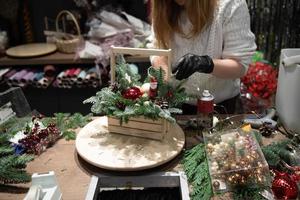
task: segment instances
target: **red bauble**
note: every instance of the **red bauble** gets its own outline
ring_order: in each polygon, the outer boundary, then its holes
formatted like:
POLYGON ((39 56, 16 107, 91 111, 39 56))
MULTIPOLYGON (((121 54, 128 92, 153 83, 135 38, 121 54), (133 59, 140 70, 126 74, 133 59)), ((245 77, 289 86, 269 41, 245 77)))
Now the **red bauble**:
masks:
POLYGON ((128 89, 123 92, 122 91, 122 96, 127 99, 135 100, 143 95, 142 94, 142 93, 138 87, 132 87, 128 89))
POLYGON ((286 200, 291 199, 296 199, 298 195, 298 190, 296 182, 291 179, 288 173, 282 173, 275 171, 276 175, 272 183, 272 190, 274 194, 277 199, 282 199, 286 200))

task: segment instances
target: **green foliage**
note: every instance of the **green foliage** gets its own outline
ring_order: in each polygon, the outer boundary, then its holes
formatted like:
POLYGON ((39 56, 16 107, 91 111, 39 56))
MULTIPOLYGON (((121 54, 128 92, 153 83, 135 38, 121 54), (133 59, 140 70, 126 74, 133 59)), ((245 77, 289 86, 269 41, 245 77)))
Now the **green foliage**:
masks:
MULTIPOLYGON (((26 173, 24 169, 29 161, 33 160, 33 156, 23 155, 22 156, 14 155, 14 148, 10 145, 9 140, 15 133, 17 129, 6 127, 8 128, 5 128, 6 131, 10 130, 14 133, 6 132, 2 132, 0 135, 0 184, 14 183, 22 183, 29 182, 31 179, 30 175, 26 173)), ((14 127, 13 122, 17 122, 14 118, 11 122, 10 119, 5 126, 6 126, 10 125, 14 127)), ((17 124, 18 128, 20 127, 17 124)))
POLYGON ((31 161, 35 157, 26 155, 19 156, 13 155, 9 155, 7 156, 1 157, 0 162, 0 183, 4 184, 13 183, 22 183, 29 182, 31 179, 30 175, 22 168, 25 168, 27 163, 31 161))
POLYGON ((127 63, 125 63, 125 59, 124 58, 120 56, 117 62, 116 73, 116 79, 119 85, 119 90, 124 90, 127 88, 134 86, 140 85, 139 81, 141 77, 139 76, 141 75, 133 73, 131 69, 127 63))
POLYGON ((0 146, 0 156, 2 156, 6 155, 11 154, 14 152, 14 149, 10 146, 7 144, 2 144, 2 146, 0 146))
MULTIPOLYGON (((9 139, 19 131, 27 129, 30 121, 31 123, 31 118, 13 118, 9 120, 5 123, 1 125, 0 130, 1 131, 0 138, 0 184, 13 184, 29 182, 31 180, 31 176, 24 170, 26 168, 26 164, 35 158, 33 156, 24 154, 23 156, 14 155, 14 148, 9 144, 9 139)), ((91 120, 91 114, 84 116, 78 113, 71 115, 67 113, 56 113, 54 118, 44 118, 40 121, 46 126, 51 123, 55 123, 60 130, 62 135, 66 139, 75 139, 77 134, 71 129, 75 129, 79 127, 82 127, 91 120)))
POLYGON ((76 139, 76 134, 74 131, 74 129, 81 127, 82 127, 88 123, 90 121, 91 121, 92 114, 89 114, 85 116, 79 113, 75 113, 72 115, 68 113, 55 113, 54 116, 54 118, 44 118, 42 119, 42 123, 46 126, 50 124, 51 123, 55 123, 61 132, 62 137, 66 139, 67 140, 72 140, 76 139))
POLYGON ((191 199, 193 200, 208 199, 213 195, 212 190, 210 177, 207 163, 205 149, 204 144, 199 144, 192 149, 185 152, 183 160, 183 164, 185 172, 187 176, 189 183, 191 183, 193 187, 193 191, 191 194, 191 199))
MULTIPOLYGON (((31 117, 25 117, 21 118, 13 117, 11 118, 0 126, 0 133, 6 133, 9 135, 5 135, 11 137, 15 135, 18 132, 22 130, 23 130, 26 125, 27 124, 31 121, 31 117)), ((1 138, 1 134, 0 136, 1 138)))
POLYGON ((291 159, 290 155, 290 151, 287 150, 287 145, 292 143, 292 141, 290 140, 286 140, 274 143, 273 143, 267 146, 262 147, 262 150, 267 162, 268 162, 269 166, 277 167, 281 160, 283 160, 287 163, 293 165, 298 164, 294 163, 293 164, 293 159, 291 159))
POLYGON ((233 194, 233 199, 236 200, 267 200, 259 193, 262 192, 265 188, 259 187, 254 187, 254 188, 247 186, 243 186, 235 188, 235 190, 233 194))
POLYGON ((149 83, 150 77, 154 77, 158 83, 158 95, 154 101, 150 100, 147 94, 135 100, 125 99, 122 95, 123 92, 132 87, 143 85, 141 84, 139 75, 132 72, 127 64, 122 61, 120 61, 116 68, 116 83, 109 87, 104 88, 93 96, 85 100, 83 103, 92 103, 91 111, 96 114, 118 117, 121 123, 126 122, 132 117, 143 116, 150 119, 156 120, 162 118, 174 123, 175 121, 171 114, 178 114, 183 112, 179 109, 174 108, 179 106, 186 101, 188 97, 181 85, 173 87, 169 84, 164 82, 164 71, 161 69, 157 70, 151 67, 148 69, 148 76, 145 81, 149 83), (168 102, 168 108, 162 108, 159 106, 159 102, 168 102))

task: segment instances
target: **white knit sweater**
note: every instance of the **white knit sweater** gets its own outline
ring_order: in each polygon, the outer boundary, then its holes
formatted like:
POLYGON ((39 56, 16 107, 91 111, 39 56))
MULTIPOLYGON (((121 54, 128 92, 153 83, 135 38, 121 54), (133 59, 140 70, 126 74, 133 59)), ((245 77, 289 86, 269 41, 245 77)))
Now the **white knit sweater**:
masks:
MULTIPOLYGON (((180 34, 175 33, 173 40, 171 42, 171 47, 173 56, 172 61, 173 66, 181 57, 188 53, 192 53, 198 55, 208 55, 215 59, 230 58, 237 60, 245 67, 245 72, 246 72, 252 56, 256 50, 255 37, 250 28, 250 20, 248 8, 245 0, 219 0, 217 9, 214 14, 214 19, 209 27, 196 37, 192 39, 183 38, 180 34)), ((190 76, 184 86, 189 94, 197 95, 205 89, 207 89, 214 95, 216 104, 217 103, 236 96, 240 91, 240 79, 224 79, 218 78, 210 74, 205 74, 197 72, 190 76)), ((181 19, 182 28, 187 31, 191 28, 191 24, 187 17, 183 15, 181 19)))

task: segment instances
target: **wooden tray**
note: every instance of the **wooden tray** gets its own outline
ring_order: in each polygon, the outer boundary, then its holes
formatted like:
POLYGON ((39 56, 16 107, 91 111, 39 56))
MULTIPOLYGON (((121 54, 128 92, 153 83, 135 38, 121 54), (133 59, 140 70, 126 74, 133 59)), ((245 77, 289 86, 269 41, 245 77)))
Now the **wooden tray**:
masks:
POLYGON ((152 140, 124 135, 118 134, 109 134, 107 127, 107 117, 101 117, 91 122, 81 129, 77 136, 76 143, 76 149, 79 155, 90 164, 104 169, 120 171, 135 171, 153 168, 163 164, 173 159, 180 153, 184 146, 185 142, 185 135, 181 128, 176 124, 170 124, 169 133, 165 135, 164 139, 162 141, 152 140))
POLYGON ((30 44, 27 44, 14 47, 8 49, 6 52, 7 55, 13 57, 24 58, 40 56, 49 54, 55 52, 57 48, 55 44, 43 43, 34 43, 30 44))

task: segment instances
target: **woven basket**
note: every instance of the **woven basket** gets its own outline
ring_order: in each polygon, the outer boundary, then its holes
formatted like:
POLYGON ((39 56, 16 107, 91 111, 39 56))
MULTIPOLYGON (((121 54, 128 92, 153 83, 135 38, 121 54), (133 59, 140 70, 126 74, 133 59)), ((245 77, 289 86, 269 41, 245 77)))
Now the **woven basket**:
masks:
POLYGON ((59 32, 59 22, 60 18, 64 15, 69 15, 73 21, 77 30, 77 36, 74 35, 74 37, 70 39, 64 39, 56 37, 55 40, 56 45, 59 51, 65 53, 74 53, 79 45, 81 41, 81 33, 79 25, 74 15, 70 12, 66 10, 63 10, 57 15, 56 20, 56 31, 59 32))

